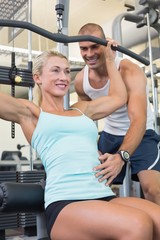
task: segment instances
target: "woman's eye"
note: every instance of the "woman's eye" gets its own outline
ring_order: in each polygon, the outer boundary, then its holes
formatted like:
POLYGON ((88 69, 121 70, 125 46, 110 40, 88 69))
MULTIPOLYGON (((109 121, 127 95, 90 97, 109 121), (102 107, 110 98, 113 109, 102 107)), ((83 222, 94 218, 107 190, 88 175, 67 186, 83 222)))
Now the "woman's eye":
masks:
POLYGON ((54 69, 51 71, 55 72, 59 72, 59 70, 58 69, 54 69))
POLYGON ((72 71, 68 70, 67 69, 66 74, 70 74, 71 72, 72 71))

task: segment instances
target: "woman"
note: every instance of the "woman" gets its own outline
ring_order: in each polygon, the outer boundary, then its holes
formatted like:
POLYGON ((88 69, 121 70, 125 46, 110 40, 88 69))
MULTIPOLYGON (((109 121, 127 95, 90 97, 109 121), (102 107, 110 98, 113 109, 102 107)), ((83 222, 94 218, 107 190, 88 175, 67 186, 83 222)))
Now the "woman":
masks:
MULTIPOLYGON (((98 135, 97 129, 93 121, 102 118, 126 103, 127 99, 126 90, 121 77, 118 72, 114 61, 116 53, 111 50, 110 46, 116 44, 111 41, 106 48, 106 60, 109 67, 110 87, 108 96, 91 101, 81 102, 76 103, 67 110, 64 109, 64 96, 68 91, 70 84, 70 70, 68 61, 63 55, 53 52, 45 52, 38 56, 35 62, 33 70, 33 78, 41 93, 41 98, 38 100, 41 107, 27 100, 13 98, 0 93, 0 117, 3 119, 16 122, 20 125, 27 140, 37 152, 41 159, 46 172, 45 202, 47 226, 48 232, 52 240, 99 240, 103 239, 130 240, 160 240, 160 210, 159 206, 145 200, 130 198, 116 198, 110 187, 97 180, 93 169, 98 163, 97 139, 98 135)), ((94 62, 94 58, 90 60, 94 62)))

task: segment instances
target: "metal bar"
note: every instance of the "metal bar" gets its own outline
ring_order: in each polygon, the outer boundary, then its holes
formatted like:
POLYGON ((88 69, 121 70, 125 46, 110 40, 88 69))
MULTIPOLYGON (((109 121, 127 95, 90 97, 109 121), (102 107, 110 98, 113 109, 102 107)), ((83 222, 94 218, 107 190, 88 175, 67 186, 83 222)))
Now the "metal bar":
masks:
MULTIPOLYGON (((33 24, 27 22, 12 20, 4 20, 0 19, 0 26, 7 27, 12 27, 28 29, 29 30, 56 42, 67 43, 77 42, 88 41, 94 42, 105 46, 107 45, 107 41, 105 39, 101 39, 93 36, 88 35, 80 36, 69 36, 62 34, 56 33, 52 33, 41 28, 33 24)), ((121 52, 131 57, 148 66, 151 63, 146 59, 145 59, 137 54, 119 45, 117 47, 113 47, 113 49, 121 52)))

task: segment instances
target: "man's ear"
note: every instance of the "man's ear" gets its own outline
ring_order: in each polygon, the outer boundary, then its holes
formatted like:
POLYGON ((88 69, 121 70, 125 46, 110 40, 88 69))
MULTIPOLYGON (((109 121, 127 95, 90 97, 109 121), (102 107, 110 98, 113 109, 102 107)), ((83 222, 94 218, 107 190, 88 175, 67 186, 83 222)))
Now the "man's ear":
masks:
POLYGON ((34 82, 39 85, 40 83, 41 85, 41 80, 39 74, 34 74, 33 77, 34 82))

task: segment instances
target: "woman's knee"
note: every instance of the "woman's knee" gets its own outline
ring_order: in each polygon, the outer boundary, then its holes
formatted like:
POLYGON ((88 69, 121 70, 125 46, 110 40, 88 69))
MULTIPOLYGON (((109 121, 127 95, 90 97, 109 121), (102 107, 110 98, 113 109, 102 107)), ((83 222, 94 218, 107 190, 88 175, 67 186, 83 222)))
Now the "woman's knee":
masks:
POLYGON ((129 215, 128 214, 124 214, 123 222, 122 220, 118 225, 119 233, 119 240, 123 239, 124 240, 129 240, 127 239, 134 240, 138 239, 145 240, 152 240, 153 238, 154 231, 153 222, 152 218, 146 213, 142 210, 135 208, 130 208, 129 215))
POLYGON ((133 239, 150 240, 154 239, 153 238, 153 222, 150 216, 147 214, 143 212, 139 212, 133 220, 131 224, 132 224, 131 235, 132 236, 134 236, 133 239))

